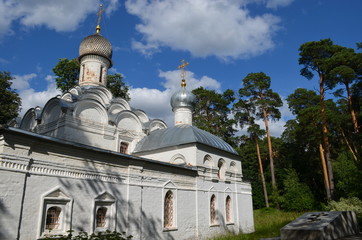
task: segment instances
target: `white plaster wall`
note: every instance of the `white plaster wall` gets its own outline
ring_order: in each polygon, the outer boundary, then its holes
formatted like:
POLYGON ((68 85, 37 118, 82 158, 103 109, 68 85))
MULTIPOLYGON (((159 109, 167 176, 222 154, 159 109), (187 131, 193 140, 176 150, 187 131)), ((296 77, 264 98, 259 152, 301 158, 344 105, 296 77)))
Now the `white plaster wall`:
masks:
POLYGON ((187 164, 189 164, 192 166, 196 166, 197 162, 196 161, 196 150, 197 150, 196 146, 193 146, 189 144, 188 145, 173 147, 166 149, 161 150, 163 151, 155 151, 143 153, 136 153, 135 155, 151 159, 169 163, 173 156, 180 154, 184 156, 187 164))
POLYGON ((21 173, 14 172, 4 171, 0 169, 0 239, 15 239, 17 238, 19 223, 19 219, 21 211, 21 205, 22 199, 25 174, 21 173))
POLYGON ((174 110, 175 115, 174 124, 177 125, 187 124, 192 125, 192 113, 191 109, 182 107, 179 107, 174 110))
MULTIPOLYGON (((0 196, 4 197, 4 192, 8 192, 16 186, 16 192, 12 194, 14 201, 2 201, 3 209, 9 209, 10 225, 17 226, 17 215, 20 211, 19 193, 23 190, 22 183, 25 175, 17 173, 21 170, 28 173, 23 206, 23 217, 21 222, 20 239, 36 239, 40 233, 42 210, 42 196, 57 188, 63 189, 64 193, 73 201, 72 214, 72 227, 76 232, 82 230, 89 232, 93 232, 93 219, 94 199, 104 192, 111 194, 117 201, 117 217, 116 231, 124 231, 133 235, 135 240, 140 239, 206 239, 213 235, 222 233, 226 229, 237 232, 240 228, 246 232, 252 231, 253 227, 251 194, 249 185, 207 180, 197 176, 196 170, 188 169, 145 161, 93 150, 76 148, 66 145, 38 139, 34 137, 30 140, 26 137, 9 135, 5 137, 5 143, 0 150, 0 183, 7 181, 7 185, 0 185, 0 196), (175 201, 176 207, 177 229, 173 231, 163 231, 163 201, 165 186, 175 189, 175 201), (238 192, 238 209, 233 210, 240 220, 230 225, 225 226, 225 189, 233 196, 232 200, 236 202, 234 195, 238 192), (210 192, 215 192, 217 199, 220 225, 210 227, 209 212, 210 192), (7 162, 16 161, 10 159, 17 159, 18 165, 10 166, 7 162)), ((4 232, 1 228, 8 225, 0 225, 0 233, 4 232)))

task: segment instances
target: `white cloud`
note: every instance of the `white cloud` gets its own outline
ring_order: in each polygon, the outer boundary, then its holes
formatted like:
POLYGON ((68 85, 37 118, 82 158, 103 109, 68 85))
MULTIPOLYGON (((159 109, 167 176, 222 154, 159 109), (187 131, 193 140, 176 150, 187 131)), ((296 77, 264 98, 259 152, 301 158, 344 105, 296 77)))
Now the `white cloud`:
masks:
POLYGON ((15 78, 12 81, 13 83, 11 87, 14 89, 21 91, 21 90, 28 89, 30 85, 29 86, 29 81, 37 76, 37 74, 33 73, 29 74, 23 75, 16 75, 12 76, 15 78))
MULTIPOLYGON (((95 0, 79 0, 75 1, 73 0, 51 1, 27 0, 26 1, 20 0, 0 0, 0 38, 13 33, 11 26, 14 21, 19 21, 23 27, 32 27, 43 26, 56 31, 73 31, 78 28, 79 24, 86 18, 88 14, 97 12, 99 8, 99 1, 95 0)), ((112 0, 106 3, 106 12, 109 14, 117 9, 118 5, 118 0, 112 0)))
MULTIPOLYGON (((165 121, 168 126, 173 126, 174 116, 170 104, 170 100, 172 95, 181 88, 180 73, 179 69, 174 71, 160 71, 159 76, 165 80, 162 84, 165 89, 163 90, 143 88, 130 88, 130 95, 131 99, 130 103, 132 107, 141 109, 145 111, 152 119, 157 118, 165 121)), ((186 75, 187 89, 191 91, 196 88, 202 86, 209 89, 220 90, 220 83, 216 80, 206 76, 202 76, 201 78, 196 78, 193 73, 188 71, 186 75)))
MULTIPOLYGON (((17 80, 21 79, 18 84, 21 82, 22 88, 18 88, 18 92, 20 97, 21 97, 22 103, 20 115, 21 117, 31 108, 38 106, 43 107, 47 101, 52 98, 62 93, 56 88, 56 84, 53 76, 47 75, 45 79, 47 86, 46 90, 42 91, 37 91, 34 89, 29 87, 29 81, 36 78, 38 76, 34 73, 25 75, 16 75, 16 80, 15 78, 14 84, 17 80)), ((11 86, 14 88, 16 87, 11 86)))
MULTIPOLYGON (((270 14, 256 15, 251 15, 246 6, 248 0, 231 1, 209 0, 158 1, 136 0, 127 0, 125 4, 128 12, 139 17, 142 22, 135 27, 137 31, 142 34, 142 40, 134 40, 133 44, 133 48, 138 50, 147 55, 160 51, 162 47, 169 47, 175 50, 179 50, 188 51, 195 56, 200 57, 215 56, 223 59, 234 58, 244 58, 259 55, 273 48, 274 44, 272 37, 278 29, 279 17, 270 14)), ((277 0, 265 2, 270 7, 282 6, 285 1, 277 0)), ((258 2, 261 0, 253 0, 250 2, 258 2)))
POLYGON ((266 7, 271 8, 275 8, 273 9, 280 7, 284 7, 289 5, 295 0, 267 0, 266 3, 266 7))

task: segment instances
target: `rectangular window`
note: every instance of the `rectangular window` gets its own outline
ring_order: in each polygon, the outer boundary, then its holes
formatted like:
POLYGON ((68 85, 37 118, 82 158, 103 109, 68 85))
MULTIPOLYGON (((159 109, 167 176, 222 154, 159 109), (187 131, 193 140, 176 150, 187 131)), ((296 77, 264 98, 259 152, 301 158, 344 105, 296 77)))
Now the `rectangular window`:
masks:
POLYGON ((121 142, 120 147, 120 153, 122 153, 127 154, 128 146, 129 144, 126 142, 121 142))
POLYGON ((101 66, 100 71, 99 82, 101 82, 102 84, 103 80, 103 66, 101 66))

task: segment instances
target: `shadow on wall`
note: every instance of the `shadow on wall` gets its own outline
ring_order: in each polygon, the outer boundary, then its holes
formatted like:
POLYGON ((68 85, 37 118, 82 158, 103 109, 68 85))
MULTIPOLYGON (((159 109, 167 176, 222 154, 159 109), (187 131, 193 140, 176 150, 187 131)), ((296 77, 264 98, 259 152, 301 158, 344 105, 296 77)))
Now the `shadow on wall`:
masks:
POLYGON ((7 229, 6 229, 2 226, 6 225, 1 222, 5 221, 9 221, 11 217, 12 218, 10 214, 6 208, 5 207, 2 199, 0 197, 0 239, 6 239, 9 233, 8 233, 7 229))
MULTIPOLYGON (((117 202, 116 225, 115 230, 118 232, 126 232, 128 235, 136 231, 138 236, 134 236, 134 239, 161 239, 174 240, 174 238, 168 233, 162 231, 162 219, 159 217, 155 217, 145 213, 143 203, 146 201, 139 198, 133 197, 135 202, 128 202, 126 198, 126 192, 127 185, 123 184, 106 182, 98 180, 92 180, 59 178, 59 185, 69 192, 77 192, 81 195, 89 196, 90 199, 94 199, 96 195, 103 192, 107 192, 113 196, 117 202)), ((120 156, 116 156, 112 155, 106 156, 106 162, 111 164, 110 165, 104 164, 102 173, 98 171, 99 163, 100 163, 96 155, 83 162, 85 169, 92 173, 113 176, 116 174, 112 165, 113 164, 121 165, 123 167, 127 168, 130 160, 124 159, 120 156)), ((71 196, 74 200, 74 204, 73 209, 77 209, 77 211, 73 210, 72 224, 72 228, 75 232, 88 230, 84 227, 89 225, 89 213, 85 206, 81 202, 77 201, 77 196, 71 196), (75 217, 74 212, 85 212, 84 215, 75 217)), ((140 187, 135 191, 142 192, 142 187, 140 187)), ((161 211, 159 216, 161 216, 161 211)))

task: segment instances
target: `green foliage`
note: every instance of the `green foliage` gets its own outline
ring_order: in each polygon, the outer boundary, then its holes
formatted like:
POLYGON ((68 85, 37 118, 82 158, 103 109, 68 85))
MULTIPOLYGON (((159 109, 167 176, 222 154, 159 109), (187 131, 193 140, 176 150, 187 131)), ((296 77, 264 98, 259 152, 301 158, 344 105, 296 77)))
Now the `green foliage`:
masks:
POLYGON ((262 72, 257 73, 251 73, 246 76, 242 81, 244 86, 238 90, 239 98, 244 101, 248 101, 251 106, 256 110, 256 115, 257 119, 264 119, 263 111, 265 110, 269 118, 273 120, 280 120, 281 114, 278 108, 282 106, 282 101, 279 95, 270 89, 271 80, 269 76, 262 72))
POLYGON ((69 230, 67 235, 47 235, 43 238, 40 239, 43 240, 50 240, 54 239, 61 240, 127 240, 132 238, 134 236, 128 235, 130 236, 126 236, 125 232, 120 233, 115 231, 112 231, 114 232, 108 230, 104 232, 93 233, 89 235, 85 232, 79 232, 79 234, 75 236, 73 236, 72 232, 74 231, 70 230, 69 230))
POLYGON ((361 186, 362 178, 362 171, 359 170, 354 162, 350 152, 344 151, 338 155, 337 160, 333 162, 333 167, 335 172, 335 176, 336 188, 339 196, 350 197, 357 197, 362 199, 362 190, 361 186))
POLYGON ((362 200, 356 197, 352 197, 350 198, 340 198, 339 201, 329 201, 327 206, 325 206, 325 210, 330 211, 353 211, 356 213, 359 225, 361 226, 362 222, 362 200))
POLYGON ((284 187, 284 193, 282 197, 282 205, 283 209, 290 211, 298 211, 309 210, 313 209, 314 205, 314 198, 312 193, 308 186, 304 183, 301 183, 295 169, 287 170, 287 175, 283 181, 284 187))
POLYGON ((264 209, 255 210, 254 213, 255 233, 234 235, 232 234, 225 236, 220 236, 213 239, 214 240, 258 240, 262 238, 270 238, 280 236, 280 228, 281 228, 301 215, 303 213, 297 212, 286 212, 278 210, 271 208, 262 208, 264 209))
POLYGON ((80 66, 77 60, 78 59, 73 59, 69 60, 66 58, 62 58, 53 69, 53 71, 56 76, 56 84, 57 88, 61 90, 64 93, 68 91, 72 88, 77 85, 79 78, 80 66))
POLYGON ((130 97, 128 91, 129 91, 129 87, 123 82, 123 77, 121 74, 117 73, 109 75, 108 74, 107 81, 107 87, 111 92, 114 97, 119 97, 124 99, 128 101, 130 101, 130 97))
POLYGON ((21 100, 17 93, 12 89, 11 88, 13 77, 11 77, 10 73, 5 71, 0 73, 0 124, 5 124, 12 119, 18 116, 20 109, 21 104, 21 100))
MULTIPOLYGON (((67 58, 62 58, 64 59, 60 59, 56 66, 52 69, 56 76, 56 84, 57 88, 61 90, 64 93, 68 91, 74 87, 78 84, 80 71, 80 66, 77 59, 68 60, 67 58)), ((123 76, 118 73, 113 74, 109 74, 107 77, 107 87, 111 92, 114 97, 120 97, 128 101, 130 101, 129 91, 129 87, 123 82, 123 76)))
POLYGON ((209 132, 221 138, 225 141, 234 146, 236 145, 234 135, 236 131, 234 128, 235 120, 233 119, 229 119, 229 114, 232 112, 229 106, 235 99, 234 95, 234 91, 228 89, 223 93, 218 93, 213 90, 209 90, 200 87, 191 91, 196 97, 197 104, 194 109, 193 116, 193 124, 199 128, 209 132))

